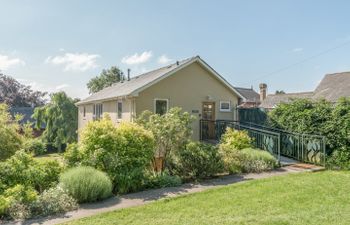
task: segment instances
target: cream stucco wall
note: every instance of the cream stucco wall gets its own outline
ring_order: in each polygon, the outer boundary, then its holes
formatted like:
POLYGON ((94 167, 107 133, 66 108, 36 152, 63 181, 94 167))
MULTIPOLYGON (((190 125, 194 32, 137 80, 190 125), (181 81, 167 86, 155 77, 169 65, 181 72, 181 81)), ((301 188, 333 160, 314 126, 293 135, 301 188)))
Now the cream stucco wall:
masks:
POLYGON ((181 107, 184 111, 191 112, 197 119, 193 124, 193 140, 199 140, 199 122, 202 112, 202 102, 215 102, 215 119, 224 119, 231 120, 236 119, 236 112, 235 108, 238 102, 238 96, 198 63, 193 63, 170 76, 153 85, 138 94, 140 95, 136 99, 136 114, 139 115, 142 111, 147 110, 154 112, 154 98, 169 99, 169 108, 174 107, 181 107), (220 112, 219 108, 220 106, 220 101, 231 101, 231 112, 220 112), (192 113, 193 109, 200 113, 192 113))

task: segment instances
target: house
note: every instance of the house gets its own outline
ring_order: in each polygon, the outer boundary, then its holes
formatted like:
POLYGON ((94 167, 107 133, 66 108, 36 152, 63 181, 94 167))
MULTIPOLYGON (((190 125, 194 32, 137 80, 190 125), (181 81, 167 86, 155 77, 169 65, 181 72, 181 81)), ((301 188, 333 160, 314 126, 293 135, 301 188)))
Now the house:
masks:
POLYGON ((245 98, 243 99, 241 98, 239 99, 238 108, 255 108, 259 106, 260 104, 260 95, 252 88, 254 87, 249 88, 237 87, 234 88, 245 98))
POLYGON ((172 107, 180 107, 185 111, 189 112, 197 118, 192 126, 193 130, 193 140, 199 140, 199 119, 212 120, 237 120, 237 115, 236 108, 239 102, 247 100, 244 96, 232 86, 200 57, 196 56, 146 73, 126 80, 115 84, 100 91, 77 103, 79 109, 78 122, 78 129, 81 129, 90 121, 101 118, 103 113, 108 113, 114 123, 118 124, 123 121, 132 121, 145 110, 160 114, 164 114, 172 107))
MULTIPOLYGON (((326 99, 326 100, 334 103, 341 97, 350 97, 350 72, 339 73, 329 74, 325 75, 321 82, 319 84, 314 91, 308 92, 291 93, 281 94, 272 94, 265 96, 261 94, 262 101, 260 108, 271 109, 275 108, 278 104, 283 102, 287 103, 295 99, 311 99, 315 100, 322 99, 326 99)), ((264 87, 259 91, 262 93, 264 91, 264 87)), ((265 88, 265 94, 266 92, 267 85, 265 88)))
MULTIPOLYGON (((17 114, 22 115, 23 118, 19 121, 20 125, 23 125, 28 123, 32 124, 32 126, 33 128, 36 121, 32 117, 32 116, 34 113, 35 108, 33 107, 11 107, 9 110, 10 115, 14 118, 17 114)), ((33 135, 36 137, 40 136, 44 131, 46 126, 46 124, 44 123, 42 123, 40 129, 34 129, 33 131, 33 135)))

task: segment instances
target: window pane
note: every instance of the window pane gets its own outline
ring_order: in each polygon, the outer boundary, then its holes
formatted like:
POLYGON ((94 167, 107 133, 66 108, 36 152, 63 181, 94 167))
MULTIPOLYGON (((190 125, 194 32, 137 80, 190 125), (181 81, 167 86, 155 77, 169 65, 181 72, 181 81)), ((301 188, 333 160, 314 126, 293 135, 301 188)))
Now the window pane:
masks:
POLYGON ((157 114, 162 115, 166 113, 167 111, 167 101, 165 100, 156 100, 156 112, 157 114))
POLYGON ((117 105, 117 118, 120 119, 122 118, 122 102, 118 102, 117 105))
POLYGON ((229 103, 221 103, 221 109, 225 109, 228 110, 229 108, 229 103))

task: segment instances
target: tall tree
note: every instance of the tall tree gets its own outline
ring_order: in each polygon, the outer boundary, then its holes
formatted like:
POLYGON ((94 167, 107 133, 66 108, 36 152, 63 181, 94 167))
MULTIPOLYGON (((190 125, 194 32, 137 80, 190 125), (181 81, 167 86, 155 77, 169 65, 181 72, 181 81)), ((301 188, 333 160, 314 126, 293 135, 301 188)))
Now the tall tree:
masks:
POLYGON ((88 87, 90 93, 95 93, 107 87, 111 86, 111 85, 120 81, 125 78, 121 70, 118 68, 114 66, 113 66, 109 69, 103 69, 99 76, 97 76, 93 78, 87 83, 87 87, 88 87))
POLYGON ((285 91, 281 90, 276 90, 275 94, 277 95, 282 94, 286 94, 285 91))
POLYGON ((47 142, 51 144, 55 147, 60 151, 63 145, 69 143, 76 141, 77 137, 78 109, 75 105, 76 101, 69 97, 63 92, 59 92, 57 93, 51 94, 51 101, 46 105, 35 109, 33 117, 36 121, 36 127, 40 128, 42 123, 46 123, 46 128, 43 134, 47 142))
POLYGON ((45 102, 44 98, 47 93, 38 91, 33 91, 30 86, 24 85, 20 83, 15 79, 9 76, 0 73, 0 102, 8 104, 11 107, 21 107, 40 106, 44 104, 45 102))

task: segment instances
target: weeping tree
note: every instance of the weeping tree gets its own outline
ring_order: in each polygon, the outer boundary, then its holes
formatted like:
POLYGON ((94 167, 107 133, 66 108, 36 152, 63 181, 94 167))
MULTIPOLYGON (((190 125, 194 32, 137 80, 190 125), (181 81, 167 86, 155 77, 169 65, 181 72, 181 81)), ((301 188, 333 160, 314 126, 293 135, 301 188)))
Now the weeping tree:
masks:
POLYGON ((33 117, 36 121, 35 128, 41 128, 43 123, 47 126, 43 134, 43 138, 50 144, 55 147, 60 151, 65 144, 74 142, 77 138, 78 111, 78 110, 74 103, 77 101, 69 97, 63 92, 59 92, 51 94, 51 101, 47 105, 40 107, 36 108, 34 112, 33 117))

